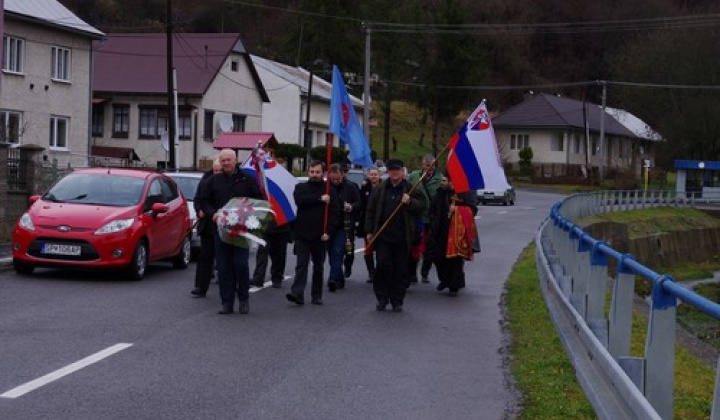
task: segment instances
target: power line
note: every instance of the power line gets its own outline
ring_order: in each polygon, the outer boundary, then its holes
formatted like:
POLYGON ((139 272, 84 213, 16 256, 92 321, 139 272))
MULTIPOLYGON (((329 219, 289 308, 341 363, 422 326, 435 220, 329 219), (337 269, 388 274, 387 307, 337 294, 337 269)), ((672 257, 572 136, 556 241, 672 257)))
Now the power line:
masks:
POLYGON ((605 84, 610 85, 651 88, 690 90, 720 90, 720 86, 716 85, 691 85, 650 83, 632 82, 601 80, 573 82, 565 82, 538 84, 496 86, 498 85, 438 85, 399 81, 384 80, 380 83, 402 86, 439 89, 448 90, 524 90, 550 88, 588 86, 605 84))

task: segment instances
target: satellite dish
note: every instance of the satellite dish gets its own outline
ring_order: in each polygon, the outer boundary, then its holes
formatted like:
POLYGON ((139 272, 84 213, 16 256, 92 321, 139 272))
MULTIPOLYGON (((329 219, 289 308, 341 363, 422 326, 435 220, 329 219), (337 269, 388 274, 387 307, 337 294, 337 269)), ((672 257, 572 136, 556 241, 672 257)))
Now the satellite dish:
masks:
POLYGON ((169 136, 168 131, 164 131, 161 135, 161 144, 165 151, 169 151, 169 140, 168 142, 169 136))
POLYGON ((221 132, 229 132, 231 131, 233 127, 233 123, 232 116, 228 115, 223 115, 218 121, 218 125, 221 132))

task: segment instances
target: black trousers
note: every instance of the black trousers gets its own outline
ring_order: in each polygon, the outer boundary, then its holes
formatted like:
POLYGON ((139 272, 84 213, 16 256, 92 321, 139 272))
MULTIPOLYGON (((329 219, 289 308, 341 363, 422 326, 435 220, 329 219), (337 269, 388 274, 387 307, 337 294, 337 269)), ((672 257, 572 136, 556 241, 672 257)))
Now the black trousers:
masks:
POLYGON ((266 246, 260 246, 257 251, 256 256, 256 263, 253 275, 252 283, 260 287, 264 282, 267 271, 268 261, 272 262, 270 271, 273 284, 279 284, 283 281, 286 266, 287 248, 291 232, 281 232, 279 233, 273 233, 265 235, 266 246))
POLYGON ((296 238, 294 244, 297 263, 295 271, 295 277, 291 289, 291 293, 299 296, 303 296, 306 288, 310 261, 312 260, 313 266, 312 271, 311 294, 311 298, 321 298, 324 279, 324 269, 325 257, 327 249, 327 243, 319 240, 309 241, 304 239, 296 238))
POLYGON ((215 267, 215 243, 212 229, 203 229, 201 236, 201 248, 196 267, 195 280, 195 287, 205 292, 207 292, 215 267))
POLYGON ((408 269, 408 261, 410 257, 406 242, 397 243, 384 241, 380 239, 374 245, 376 256, 376 263, 375 274, 373 280, 373 289, 379 303, 383 304, 390 302, 392 306, 402 305, 404 300, 408 278, 407 267, 408 269))

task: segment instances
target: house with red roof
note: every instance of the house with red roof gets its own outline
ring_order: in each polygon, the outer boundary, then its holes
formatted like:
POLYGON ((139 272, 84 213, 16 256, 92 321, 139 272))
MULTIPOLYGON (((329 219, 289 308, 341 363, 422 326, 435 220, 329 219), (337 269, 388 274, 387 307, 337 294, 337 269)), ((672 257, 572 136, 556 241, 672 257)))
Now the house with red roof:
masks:
POLYGON ((542 93, 531 96, 524 101, 508 109, 492 119, 501 159, 504 165, 518 169, 520 151, 527 146, 534 152, 532 161, 536 176, 552 177, 565 176, 579 177, 588 170, 596 171, 602 163, 605 170, 632 171, 639 174, 643 165, 654 161, 654 149, 661 136, 640 119, 625 110, 606 107, 603 116, 603 108, 598 105, 556 95, 542 93))
POLYGON ((88 165, 89 135, 89 119, 91 103, 92 58, 92 42, 103 38, 104 34, 79 18, 56 0, 4 0, 2 23, 3 43, 3 65, 0 84, 0 142, 14 147, 33 144, 44 148, 43 153, 49 162, 56 161, 61 166, 84 166, 88 165))
MULTIPOLYGON (((178 114, 177 164, 181 168, 197 168, 200 162, 212 159, 218 153, 213 144, 223 132, 262 132, 262 106, 269 98, 250 56, 242 44, 239 34, 217 33, 174 33, 173 38, 173 64, 176 69, 178 114)), ((162 164, 168 160, 162 138, 168 127, 166 33, 111 34, 93 46, 95 61, 95 76, 93 82, 93 106, 91 130, 93 145, 100 146, 107 152, 108 148, 132 149, 135 155, 146 165, 162 164)))

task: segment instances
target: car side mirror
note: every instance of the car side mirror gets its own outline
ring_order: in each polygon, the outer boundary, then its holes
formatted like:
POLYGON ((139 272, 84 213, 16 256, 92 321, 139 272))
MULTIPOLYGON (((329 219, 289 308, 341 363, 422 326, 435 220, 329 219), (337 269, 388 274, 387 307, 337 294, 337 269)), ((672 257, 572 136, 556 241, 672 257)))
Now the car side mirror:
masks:
POLYGON ((168 211, 169 207, 167 204, 161 203, 154 203, 151 208, 153 215, 164 213, 168 211))
POLYGON ((29 202, 31 205, 35 203, 36 201, 40 199, 41 196, 39 195, 33 195, 29 197, 29 202))

